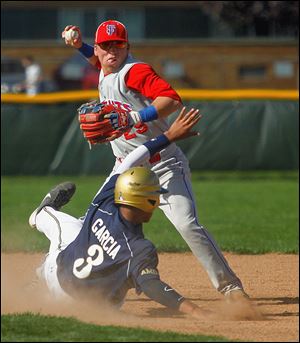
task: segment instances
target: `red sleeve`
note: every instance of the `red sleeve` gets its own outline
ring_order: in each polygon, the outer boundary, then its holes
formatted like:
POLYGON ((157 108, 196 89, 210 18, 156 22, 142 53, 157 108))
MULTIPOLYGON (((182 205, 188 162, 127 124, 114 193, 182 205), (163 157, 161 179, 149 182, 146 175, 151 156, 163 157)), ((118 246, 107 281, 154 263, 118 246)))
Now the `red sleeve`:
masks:
POLYGON ((168 97, 178 101, 182 102, 180 97, 175 90, 171 87, 169 83, 164 80, 159 76, 156 73, 150 65, 142 63, 138 63, 133 66, 128 72, 125 79, 126 85, 129 88, 136 91, 153 100, 159 96, 168 97))

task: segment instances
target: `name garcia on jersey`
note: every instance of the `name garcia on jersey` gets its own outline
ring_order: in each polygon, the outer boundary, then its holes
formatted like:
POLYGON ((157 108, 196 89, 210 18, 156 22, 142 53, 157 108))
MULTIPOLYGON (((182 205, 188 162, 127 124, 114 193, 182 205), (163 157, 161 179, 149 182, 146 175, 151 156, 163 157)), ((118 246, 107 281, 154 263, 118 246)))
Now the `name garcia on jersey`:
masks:
POLYGON ((104 251, 114 260, 117 254, 121 247, 121 245, 111 236, 109 231, 106 228, 106 226, 101 218, 98 218, 93 224, 91 229, 98 241, 104 251))

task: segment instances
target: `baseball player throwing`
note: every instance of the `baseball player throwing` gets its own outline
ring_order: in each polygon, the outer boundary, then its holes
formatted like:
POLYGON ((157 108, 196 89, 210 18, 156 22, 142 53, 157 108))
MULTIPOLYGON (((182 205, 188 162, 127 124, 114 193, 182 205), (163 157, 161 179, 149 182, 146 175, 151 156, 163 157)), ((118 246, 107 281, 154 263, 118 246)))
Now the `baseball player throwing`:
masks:
MULTIPOLYGON (((113 136, 110 143, 116 160, 111 176, 116 172, 128 154, 138 147, 161 134, 169 128, 167 117, 178 109, 182 107, 181 99, 171 86, 156 73, 151 66, 134 58, 129 52, 130 47, 126 27, 120 22, 113 20, 108 20, 99 25, 95 34, 95 42, 93 47, 83 42, 80 27, 69 25, 61 32, 66 44, 75 48, 86 57, 89 62, 100 70, 99 79, 99 95, 101 103, 111 104, 115 106, 121 106, 124 110, 123 116, 114 115, 111 119, 116 128, 121 127, 125 121, 126 131, 120 136, 113 136), (71 35, 66 32, 75 31, 74 39, 70 39, 71 35)), ((241 281, 230 267, 212 236, 198 220, 197 209, 192 190, 189 165, 187 159, 177 145, 173 142, 167 146, 161 149, 143 164, 148 167, 157 175, 161 186, 168 190, 168 193, 161 195, 159 207, 176 228, 207 272, 214 287, 224 295, 233 298, 245 295, 241 281)), ((97 132, 93 132, 94 126, 89 127, 81 121, 81 126, 85 136, 91 144, 97 143, 97 132)), ((104 140, 99 139, 100 144, 104 140)))
POLYGON ((150 241, 144 238, 142 227, 142 222, 148 222, 159 203, 160 194, 164 194, 168 191, 162 188, 155 173, 148 168, 136 166, 155 155, 159 151, 171 145, 174 141, 197 134, 190 129, 201 119, 197 110, 190 110, 187 114, 183 108, 177 119, 167 131, 156 138, 143 144, 127 155, 123 162, 107 180, 100 191, 89 206, 84 222, 58 210, 69 201, 75 192, 75 185, 69 182, 58 185, 47 194, 38 207, 30 216, 29 223, 32 227, 45 234, 50 241, 50 248, 43 266, 39 270, 52 294, 59 299, 66 298, 87 299, 96 304, 108 300, 110 304, 120 308, 124 300, 127 292, 130 288, 135 288, 138 294, 142 292, 147 296, 161 304, 202 319, 213 316, 212 312, 201 309, 195 304, 181 296, 177 291, 161 280, 157 269, 158 261, 156 249, 150 241))

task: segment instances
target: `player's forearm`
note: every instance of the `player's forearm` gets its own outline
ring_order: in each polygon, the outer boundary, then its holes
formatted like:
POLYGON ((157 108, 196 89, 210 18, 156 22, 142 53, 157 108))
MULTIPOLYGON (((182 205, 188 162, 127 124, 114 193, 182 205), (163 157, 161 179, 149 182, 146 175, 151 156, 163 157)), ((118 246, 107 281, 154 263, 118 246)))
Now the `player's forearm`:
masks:
POLYGON ((180 101, 172 99, 173 98, 168 97, 164 97, 160 96, 161 97, 158 97, 153 101, 151 105, 155 107, 158 114, 158 118, 166 117, 182 107, 182 103, 180 101))
POLYGON ((182 296, 168 285, 159 279, 149 279, 142 282, 141 288, 144 294, 151 299, 169 308, 175 309, 179 309, 184 301, 184 297, 182 296))
POLYGON ((151 299, 169 308, 180 311, 193 317, 199 319, 206 320, 212 318, 212 312, 206 310, 202 310, 199 306, 186 299, 168 285, 159 279, 150 279, 143 282, 141 288, 145 295, 151 299))
POLYGON ((95 66, 98 60, 97 56, 94 55, 94 50, 93 46, 87 44, 83 42, 81 47, 77 50, 87 59, 89 63, 95 66))
POLYGON ((131 124, 134 125, 140 122, 149 122, 161 118, 165 117, 171 114, 183 106, 181 102, 168 97, 157 97, 150 106, 144 108, 137 112, 133 111, 130 112, 130 116, 131 124))
POLYGON ((171 143, 165 134, 163 134, 141 145, 131 152, 126 157, 122 163, 115 172, 120 174, 131 168, 142 164, 151 158, 155 154, 165 148, 171 143))
POLYGON ((94 55, 93 56, 87 59, 90 64, 94 66, 96 66, 97 62, 98 62, 98 58, 94 55))

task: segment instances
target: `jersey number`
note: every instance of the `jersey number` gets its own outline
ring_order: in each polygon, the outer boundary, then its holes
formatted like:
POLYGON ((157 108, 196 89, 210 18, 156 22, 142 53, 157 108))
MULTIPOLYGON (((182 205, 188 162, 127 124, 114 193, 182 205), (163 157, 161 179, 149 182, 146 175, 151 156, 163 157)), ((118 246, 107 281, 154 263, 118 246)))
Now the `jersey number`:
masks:
POLYGON ((141 134, 146 133, 144 132, 148 131, 148 127, 147 124, 141 122, 139 123, 138 123, 133 127, 137 129, 136 130, 135 133, 131 133, 128 131, 124 133, 124 136, 126 140, 129 140, 137 137, 136 133, 138 133, 141 134))
POLYGON ((101 246, 94 244, 95 245, 91 245, 88 249, 87 252, 89 256, 85 259, 83 258, 79 258, 74 261, 73 268, 73 273, 77 278, 82 279, 87 278, 90 274, 93 266, 97 266, 103 263, 104 258, 103 254, 103 250, 101 246))

